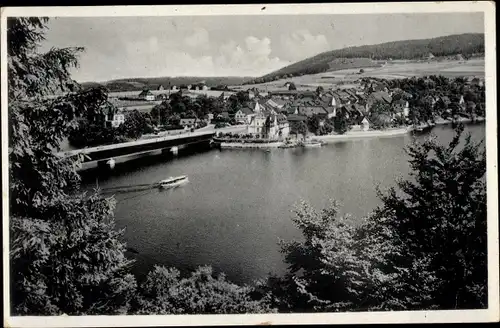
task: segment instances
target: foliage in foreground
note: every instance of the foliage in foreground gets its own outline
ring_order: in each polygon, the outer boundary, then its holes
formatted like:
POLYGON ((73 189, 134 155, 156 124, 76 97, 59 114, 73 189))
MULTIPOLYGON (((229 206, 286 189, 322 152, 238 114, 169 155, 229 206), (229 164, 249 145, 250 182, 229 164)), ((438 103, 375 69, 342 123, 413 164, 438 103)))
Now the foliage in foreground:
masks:
MULTIPOLYGON (((181 279, 176 270, 158 269, 150 274, 146 283, 139 286, 143 296, 137 296, 138 289, 136 279, 130 272, 131 261, 125 257, 126 246, 122 241, 122 231, 117 231, 114 225, 114 199, 103 199, 98 193, 84 194, 79 187, 80 178, 76 169, 82 158, 59 158, 55 153, 62 139, 77 127, 76 117, 98 117, 103 115, 101 104, 106 102, 107 96, 102 89, 78 90, 75 82, 70 79, 69 68, 76 65, 79 48, 53 49, 48 54, 38 54, 35 47, 43 38, 42 30, 46 20, 35 18, 9 19, 8 26, 9 58, 9 137, 10 221, 11 314, 16 315, 41 315, 124 314, 133 311, 145 313, 213 312, 253 312, 267 309, 260 302, 250 300, 248 294, 251 290, 227 282, 224 277, 213 278, 209 269, 200 269, 189 278, 181 279), (53 99, 46 99, 57 89, 74 92, 53 99), (172 292, 166 300, 162 298, 168 291, 172 292)), ((144 121, 138 120, 139 127, 144 121)))
POLYGON ((156 266, 154 270, 149 273, 145 282, 141 284, 140 293, 137 303, 136 314, 224 314, 247 313, 261 313, 273 311, 265 301, 252 299, 253 287, 242 287, 227 281, 223 274, 216 277, 210 267, 200 267, 188 277, 182 278, 178 269, 156 266))
POLYGON ((272 277, 261 286, 261 291, 280 311, 291 312, 358 310, 470 309, 487 307, 486 194, 484 177, 486 168, 484 151, 480 143, 475 145, 467 135, 463 146, 458 146, 464 127, 459 127, 455 137, 448 146, 441 146, 433 139, 408 147, 413 180, 398 181, 398 190, 392 188, 381 196, 383 204, 364 220, 361 225, 354 227, 347 217, 339 216, 336 203, 319 213, 305 203, 296 209, 295 225, 303 232, 303 241, 283 243, 282 250, 289 265, 288 273, 283 277, 272 277))

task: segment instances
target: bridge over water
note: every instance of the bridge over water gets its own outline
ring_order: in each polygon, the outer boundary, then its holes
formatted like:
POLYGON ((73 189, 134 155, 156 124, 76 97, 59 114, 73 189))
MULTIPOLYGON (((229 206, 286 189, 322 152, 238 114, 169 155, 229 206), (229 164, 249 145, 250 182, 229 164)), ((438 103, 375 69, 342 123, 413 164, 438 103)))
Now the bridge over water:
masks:
POLYGON ((86 148, 76 150, 60 152, 57 155, 67 157, 82 154, 86 155, 83 162, 96 162, 100 165, 106 164, 110 160, 121 157, 151 152, 157 150, 161 150, 164 152, 172 152, 175 154, 179 148, 199 144, 209 144, 217 132, 213 131, 188 132, 178 135, 174 135, 148 139, 144 139, 123 143, 86 148))

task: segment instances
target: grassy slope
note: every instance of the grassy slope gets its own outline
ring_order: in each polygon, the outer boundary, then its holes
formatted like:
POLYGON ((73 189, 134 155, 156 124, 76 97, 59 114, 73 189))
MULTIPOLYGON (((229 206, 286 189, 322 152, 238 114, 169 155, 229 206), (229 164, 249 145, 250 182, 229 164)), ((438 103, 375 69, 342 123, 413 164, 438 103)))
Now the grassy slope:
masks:
MULTIPOLYGON (((295 75, 314 74, 329 71, 350 68, 370 67, 370 57, 376 60, 395 59, 421 59, 431 53, 436 56, 449 56, 457 54, 470 55, 474 53, 480 53, 484 52, 484 34, 460 34, 428 39, 397 41, 374 45, 369 45, 347 48, 325 52, 298 62, 266 75, 260 79, 267 81, 286 75, 295 75), (340 65, 346 58, 350 58, 354 59, 350 65, 340 65)), ((372 66, 377 66, 377 62, 372 62, 372 66)))

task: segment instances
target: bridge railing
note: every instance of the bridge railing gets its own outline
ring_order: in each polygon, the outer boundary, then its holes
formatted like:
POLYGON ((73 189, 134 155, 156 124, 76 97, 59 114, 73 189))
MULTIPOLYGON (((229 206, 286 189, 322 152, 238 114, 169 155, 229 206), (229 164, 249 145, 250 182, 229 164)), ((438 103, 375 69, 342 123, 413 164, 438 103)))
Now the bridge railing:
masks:
POLYGON ((76 155, 81 154, 90 154, 96 152, 136 146, 156 143, 171 140, 177 140, 192 137, 205 136, 214 136, 216 132, 212 131, 206 132, 188 132, 178 135, 172 135, 155 138, 143 139, 121 143, 92 147, 69 151, 61 152, 58 153, 59 156, 67 157, 76 155))

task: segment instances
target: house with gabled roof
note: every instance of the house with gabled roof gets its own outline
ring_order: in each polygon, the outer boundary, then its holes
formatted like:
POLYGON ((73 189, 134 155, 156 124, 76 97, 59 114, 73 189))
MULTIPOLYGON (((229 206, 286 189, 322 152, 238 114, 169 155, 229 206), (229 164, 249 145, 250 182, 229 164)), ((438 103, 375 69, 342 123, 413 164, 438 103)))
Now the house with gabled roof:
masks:
POLYGON ((140 93, 139 93, 138 97, 147 101, 153 101, 155 100, 155 96, 154 95, 150 90, 146 89, 145 89, 140 93))
POLYGON ((402 116, 407 117, 409 116, 409 112, 410 106, 409 108, 409 103, 407 100, 399 99, 398 100, 394 100, 392 103, 392 106, 395 116, 402 116))
POLYGON ((196 127, 197 119, 198 118, 192 117, 188 118, 181 118, 180 121, 180 125, 183 126, 184 129, 191 129, 196 127))
POLYGON ((382 91, 377 91, 379 92, 374 92, 370 94, 366 97, 366 102, 365 109, 368 113, 371 109, 371 108, 375 103, 380 102, 390 105, 392 102, 392 98, 389 94, 389 93, 382 91))
POLYGON ((253 108, 249 105, 247 104, 237 111, 236 112, 234 116, 235 121, 241 123, 247 124, 249 123, 252 116, 255 115, 253 108))

